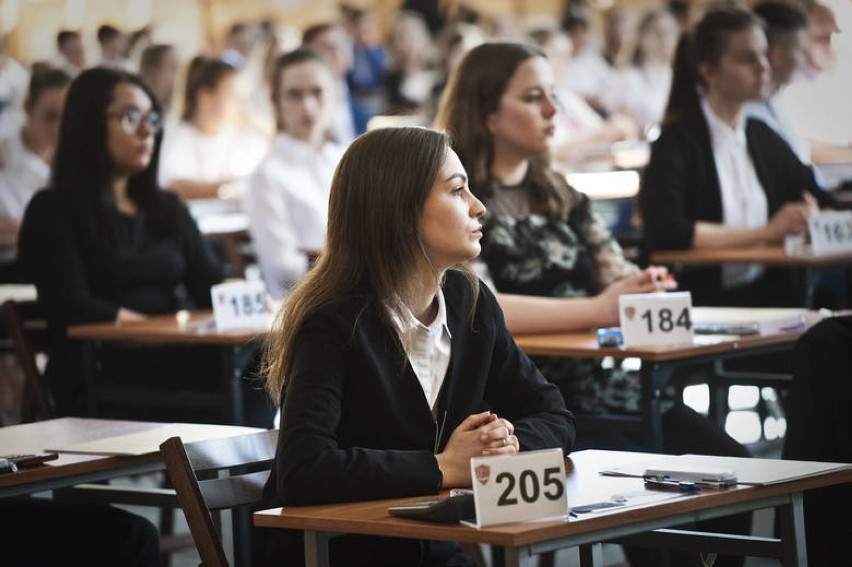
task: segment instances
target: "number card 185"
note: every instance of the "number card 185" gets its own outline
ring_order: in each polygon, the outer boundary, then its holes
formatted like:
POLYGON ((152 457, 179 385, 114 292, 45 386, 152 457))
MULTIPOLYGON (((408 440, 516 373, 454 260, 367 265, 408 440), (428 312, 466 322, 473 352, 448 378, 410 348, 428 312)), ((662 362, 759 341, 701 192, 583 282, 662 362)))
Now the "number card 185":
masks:
POLYGON ((623 342, 625 347, 691 343, 694 336, 691 318, 691 294, 687 292, 667 292, 669 293, 626 294, 619 297, 619 315, 623 338, 623 342))
POLYGON ((215 322, 218 330, 245 329, 259 329, 269 327, 273 316, 268 305, 266 287, 262 281, 233 281, 212 286, 211 291, 215 322))
POLYGON ((477 522, 477 527, 529 520, 561 517, 569 513, 565 483, 566 479, 563 452, 559 449, 545 449, 504 456, 478 457, 471 459, 471 466, 477 522))

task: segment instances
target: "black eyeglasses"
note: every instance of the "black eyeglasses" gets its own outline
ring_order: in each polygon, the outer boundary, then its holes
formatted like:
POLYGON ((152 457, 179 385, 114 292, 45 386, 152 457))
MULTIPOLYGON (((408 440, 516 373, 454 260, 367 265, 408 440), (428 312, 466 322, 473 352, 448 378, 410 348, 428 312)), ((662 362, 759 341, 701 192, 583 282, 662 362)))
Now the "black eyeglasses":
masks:
POLYGON ((145 113, 136 108, 132 108, 124 111, 106 114, 108 118, 118 119, 123 130, 128 134, 133 134, 139 131, 143 121, 148 123, 155 132, 161 131, 163 119, 158 111, 152 111, 145 113))

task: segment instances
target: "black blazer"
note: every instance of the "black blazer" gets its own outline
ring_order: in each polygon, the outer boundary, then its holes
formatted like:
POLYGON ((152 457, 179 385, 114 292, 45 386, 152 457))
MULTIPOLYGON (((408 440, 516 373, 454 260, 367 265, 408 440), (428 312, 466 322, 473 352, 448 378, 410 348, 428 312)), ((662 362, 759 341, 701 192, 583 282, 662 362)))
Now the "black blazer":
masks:
MULTIPOLYGON (((665 126, 659 138, 653 143, 650 160, 643 173, 638 200, 642 220, 644 241, 650 251, 692 249, 696 221, 722 222, 722 209, 721 192, 707 122, 702 112, 697 111, 665 126)), ((831 206, 832 198, 820 189, 809 166, 802 164, 784 140, 762 121, 748 118, 746 125, 747 144, 759 180, 767 198, 768 212, 771 217, 785 202, 800 200, 802 191, 807 190, 815 196, 822 206, 831 206)), ((721 270, 717 268, 698 268, 683 274, 680 288, 704 294, 721 289, 721 270)))
POLYGON ((356 299, 326 308, 307 319, 297 337, 292 371, 282 411, 281 430, 274 469, 265 489, 271 505, 298 505, 434 494, 440 490, 441 475, 433 455, 441 451, 455 428, 468 416, 488 409, 513 422, 522 450, 558 447, 568 454, 575 440, 575 423, 558 389, 547 381, 514 342, 493 294, 483 284, 472 325, 468 318, 471 287, 460 273, 450 270, 447 275, 444 289, 452 348, 451 360, 437 402, 437 420, 429 407, 420 384, 394 331, 380 319, 377 307, 356 299))

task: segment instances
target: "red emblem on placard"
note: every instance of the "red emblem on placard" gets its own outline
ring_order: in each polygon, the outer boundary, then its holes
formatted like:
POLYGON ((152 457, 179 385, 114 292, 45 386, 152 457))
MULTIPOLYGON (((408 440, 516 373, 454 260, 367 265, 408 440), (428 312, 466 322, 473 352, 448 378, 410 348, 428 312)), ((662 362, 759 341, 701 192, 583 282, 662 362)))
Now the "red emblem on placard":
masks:
POLYGON ((475 475, 478 482, 483 485, 487 484, 490 478, 490 465, 482 464, 475 467, 475 475))
POLYGON ((225 304, 226 300, 226 294, 223 292, 221 292, 217 294, 218 298, 218 302, 220 306, 225 304))
POLYGON ((636 311, 634 307, 633 306, 629 306, 625 308, 625 314, 628 320, 632 320, 634 318, 636 311))

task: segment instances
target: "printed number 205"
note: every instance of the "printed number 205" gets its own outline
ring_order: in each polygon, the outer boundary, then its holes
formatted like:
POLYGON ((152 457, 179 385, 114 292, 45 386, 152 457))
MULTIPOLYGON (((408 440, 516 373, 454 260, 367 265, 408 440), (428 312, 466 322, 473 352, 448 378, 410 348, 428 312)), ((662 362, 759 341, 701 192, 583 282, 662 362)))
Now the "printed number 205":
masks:
POLYGON ((564 478, 561 478, 559 467, 551 467, 544 469, 543 481, 540 481, 538 476, 533 470, 525 469, 516 477, 510 472, 501 472, 495 477, 495 482, 500 485, 505 484, 505 488, 499 498, 497 504, 499 506, 509 506, 518 504, 518 494, 523 501, 530 503, 537 502, 542 494, 549 500, 555 501, 562 497, 565 489, 564 478))

